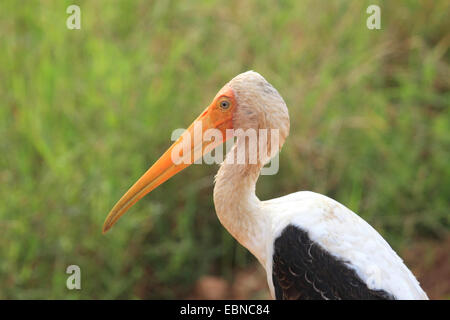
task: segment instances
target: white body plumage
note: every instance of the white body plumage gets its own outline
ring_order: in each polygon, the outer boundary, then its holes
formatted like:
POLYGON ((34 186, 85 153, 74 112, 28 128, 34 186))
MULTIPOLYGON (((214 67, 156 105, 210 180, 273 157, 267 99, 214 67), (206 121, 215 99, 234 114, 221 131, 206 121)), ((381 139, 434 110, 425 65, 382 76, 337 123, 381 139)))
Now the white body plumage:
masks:
MULTIPOLYGON (((402 260, 376 230, 352 211, 336 201, 323 195, 306 191, 287 195, 283 197, 261 202, 261 210, 270 217, 270 230, 267 249, 266 257, 273 257, 273 243, 287 225, 292 224, 308 231, 311 240, 317 243, 333 255, 348 262, 348 266, 356 271, 358 275, 367 285, 370 290, 383 290, 392 294, 397 299, 428 299, 415 277, 405 265, 402 260)), ((272 296, 274 296, 274 292, 272 280, 272 259, 266 259, 265 266, 268 276, 268 281, 272 296)))

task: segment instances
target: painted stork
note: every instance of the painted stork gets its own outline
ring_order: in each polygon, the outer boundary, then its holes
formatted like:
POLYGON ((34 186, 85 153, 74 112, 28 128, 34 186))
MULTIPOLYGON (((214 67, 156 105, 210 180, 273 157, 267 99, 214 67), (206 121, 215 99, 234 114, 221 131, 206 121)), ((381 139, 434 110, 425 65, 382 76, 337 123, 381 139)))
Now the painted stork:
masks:
MULTIPOLYGON (((252 164, 247 157, 241 163, 226 161, 235 156, 240 146, 248 154, 250 149, 245 146, 245 136, 236 134, 235 144, 227 154, 215 178, 214 197, 215 210, 220 221, 236 240, 254 255, 266 270, 268 284, 272 297, 278 299, 428 299, 415 277, 380 234, 359 216, 335 200, 313 192, 303 191, 267 201, 261 201, 255 194, 255 185, 263 167, 270 159, 270 153, 252 164)), ((287 106, 277 90, 255 71, 248 71, 235 77, 221 89, 211 103, 185 132, 194 134, 194 123, 202 123, 202 131, 213 128, 220 130, 224 138, 206 140, 192 143, 192 135, 180 137, 142 177, 132 186, 113 208, 105 220, 103 232, 108 231, 124 213, 141 198, 191 163, 175 163, 171 155, 174 149, 187 141, 191 143, 189 158, 194 161, 226 141, 226 129, 276 129, 280 133, 277 145, 271 145, 272 140, 267 142, 267 150, 280 150, 289 132, 290 123, 287 106)))

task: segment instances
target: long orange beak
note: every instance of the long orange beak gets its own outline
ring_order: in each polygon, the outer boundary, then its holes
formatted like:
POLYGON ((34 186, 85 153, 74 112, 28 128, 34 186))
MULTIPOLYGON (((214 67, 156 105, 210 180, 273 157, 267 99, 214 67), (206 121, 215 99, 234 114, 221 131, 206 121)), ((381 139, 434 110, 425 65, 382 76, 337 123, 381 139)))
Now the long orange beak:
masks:
POLYGON ((138 180, 122 197, 115 205, 107 216, 103 226, 103 233, 107 232, 127 210, 143 197, 170 178, 224 142, 227 138, 226 129, 233 129, 232 118, 235 107, 235 99, 231 87, 225 86, 216 96, 212 103, 204 111, 189 127, 185 132, 138 180), (216 129, 220 131, 221 135, 215 134, 213 139, 203 139, 205 132, 209 129, 216 129))

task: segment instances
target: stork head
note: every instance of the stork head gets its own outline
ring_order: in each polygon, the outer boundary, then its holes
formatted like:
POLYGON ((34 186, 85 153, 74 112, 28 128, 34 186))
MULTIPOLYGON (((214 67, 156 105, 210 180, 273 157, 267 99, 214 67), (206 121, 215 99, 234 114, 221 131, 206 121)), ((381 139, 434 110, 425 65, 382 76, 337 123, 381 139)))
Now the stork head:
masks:
MULTIPOLYGON (((233 128, 242 130, 255 129, 259 139, 259 129, 267 129, 270 136, 270 130, 276 130, 279 137, 278 142, 279 146, 274 146, 277 152, 282 146, 289 133, 290 124, 287 106, 278 91, 258 73, 253 71, 248 71, 237 76, 230 81, 226 86, 230 87, 236 102, 236 108, 233 117, 233 128)), ((270 152, 270 147, 271 139, 267 139, 267 146, 270 152)))
POLYGON ((280 149, 289 133, 289 117, 286 104, 275 88, 256 72, 248 71, 237 76, 224 86, 217 94, 210 105, 202 112, 186 131, 125 194, 116 204, 107 216, 103 228, 103 232, 108 231, 123 214, 133 205, 144 196, 174 175, 187 167, 199 158, 224 142, 228 138, 227 129, 242 129, 241 132, 250 129, 258 130, 260 129, 277 130, 279 135, 278 146, 270 146, 270 138, 267 146, 269 150, 273 147, 280 149), (222 135, 209 140, 200 138, 200 142, 196 141, 196 128, 201 128, 202 134, 209 129, 217 129, 222 135), (185 160, 181 161, 174 161, 174 153, 185 160), (189 145, 189 153, 185 152, 185 145, 189 145), (190 161, 185 161, 187 157, 190 161))

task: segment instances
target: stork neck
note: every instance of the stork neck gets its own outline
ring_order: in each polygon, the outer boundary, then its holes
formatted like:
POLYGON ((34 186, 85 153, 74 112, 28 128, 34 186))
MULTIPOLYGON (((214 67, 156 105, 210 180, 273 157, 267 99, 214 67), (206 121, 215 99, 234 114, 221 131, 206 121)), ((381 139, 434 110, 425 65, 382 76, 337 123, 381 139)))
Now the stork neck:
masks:
POLYGON ((256 197, 255 190, 256 183, 261 171, 262 165, 258 164, 228 164, 226 160, 236 152, 236 147, 235 145, 227 155, 227 158, 221 166, 216 176, 216 180, 214 190, 214 201, 217 215, 220 221, 230 234, 253 254, 264 266, 265 260, 265 243, 260 239, 264 239, 264 235, 267 231, 268 224, 267 217, 262 214, 261 205, 261 201, 256 197))

